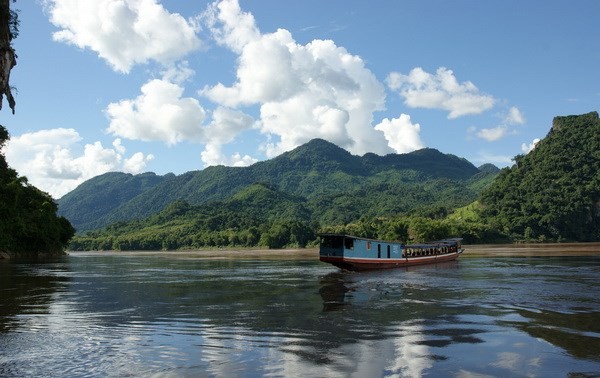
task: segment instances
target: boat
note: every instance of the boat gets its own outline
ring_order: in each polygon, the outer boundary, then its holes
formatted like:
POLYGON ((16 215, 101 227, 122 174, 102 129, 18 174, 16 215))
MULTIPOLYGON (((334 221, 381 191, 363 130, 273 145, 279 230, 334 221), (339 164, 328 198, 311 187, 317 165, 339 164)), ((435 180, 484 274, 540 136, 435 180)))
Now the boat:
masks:
POLYGON ((395 241, 387 241, 364 238, 344 234, 322 233, 318 235, 320 239, 320 261, 332 264, 342 269, 357 271, 361 270, 394 268, 451 261, 457 259, 464 250, 462 246, 462 238, 451 238, 419 244, 405 244, 395 241))

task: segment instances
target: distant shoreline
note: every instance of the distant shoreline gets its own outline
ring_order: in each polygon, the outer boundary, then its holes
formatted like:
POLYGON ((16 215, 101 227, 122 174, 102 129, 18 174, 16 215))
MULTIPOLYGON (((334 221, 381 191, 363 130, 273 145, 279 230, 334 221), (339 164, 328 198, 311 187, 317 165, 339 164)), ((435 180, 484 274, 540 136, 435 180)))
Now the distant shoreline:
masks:
MULTIPOLYGON (((181 258, 218 258, 235 259, 252 258, 275 259, 318 259, 318 248, 272 249, 231 248, 229 249, 189 250, 161 251, 67 251, 68 255, 78 256, 116 254, 128 256, 169 256, 181 258)), ((600 256, 600 242, 592 243, 557 243, 523 244, 499 244, 477 245, 464 245, 465 251, 460 258, 483 257, 555 257, 565 256, 600 256)))
POLYGON ((464 245, 465 251, 462 257, 500 257, 504 256, 509 257, 517 257, 521 256, 532 257, 573 256, 593 256, 600 255, 600 242, 586 242, 582 243, 543 243, 521 244, 498 244, 476 245, 464 245))

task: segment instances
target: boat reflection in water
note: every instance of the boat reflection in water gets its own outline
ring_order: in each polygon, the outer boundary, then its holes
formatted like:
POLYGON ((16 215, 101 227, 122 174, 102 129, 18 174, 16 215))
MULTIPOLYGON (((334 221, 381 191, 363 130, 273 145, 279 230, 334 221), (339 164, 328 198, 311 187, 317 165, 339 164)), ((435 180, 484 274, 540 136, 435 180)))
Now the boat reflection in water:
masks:
POLYGON ((320 240, 320 260, 334 265, 342 269, 353 270, 384 269, 444 262, 455 260, 464 250, 461 244, 462 238, 453 238, 420 244, 406 245, 400 242, 376 240, 341 234, 325 234, 319 234, 320 240))

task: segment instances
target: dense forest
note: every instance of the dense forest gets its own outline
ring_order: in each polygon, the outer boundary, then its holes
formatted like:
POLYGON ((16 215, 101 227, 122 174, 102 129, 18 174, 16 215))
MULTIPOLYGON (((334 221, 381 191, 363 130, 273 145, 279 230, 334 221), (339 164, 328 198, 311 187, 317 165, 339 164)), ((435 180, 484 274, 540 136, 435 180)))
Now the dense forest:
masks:
MULTIPOLYGON (((316 242, 316 233, 320 230, 348 228, 345 232, 359 235, 407 240, 423 240, 439 234, 456 234, 463 225, 462 219, 450 225, 444 218, 455 208, 474 202, 482 189, 490 185, 499 170, 490 164, 478 169, 466 160, 431 149, 425 149, 408 154, 380 156, 369 154, 359 158, 324 140, 316 139, 276 158, 246 168, 214 167, 181 175, 156 176, 150 173, 135 176, 122 173, 109 173, 90 180, 59 200, 60 207, 79 215, 71 220, 85 229, 71 243, 71 249, 88 249, 147 250, 236 246, 241 247, 303 247, 316 242), (116 215, 135 212, 135 207, 145 212, 154 209, 154 214, 131 220, 116 215), (106 218, 118 220, 108 226, 86 229, 106 218), (96 221, 88 221, 86 209, 96 216, 96 221), (175 199, 161 209, 165 197, 175 199), (444 222, 443 228, 431 227, 444 222)), ((473 230, 459 233, 478 235, 488 232, 480 224, 472 224, 473 230)))
POLYGON ((79 232, 101 228, 113 223, 145 218, 161 211, 174 201, 183 200, 192 205, 199 205, 214 201, 224 201, 253 184, 261 183, 285 193, 302 198, 315 212, 316 220, 326 224, 348 223, 364 215, 387 216, 404 212, 425 205, 463 206, 476 198, 481 188, 491 181, 496 171, 481 171, 466 160, 431 149, 425 149, 408 154, 392 154, 385 156, 370 154, 358 157, 327 141, 316 139, 306 144, 272 159, 246 167, 211 166, 201 171, 188 172, 177 176, 172 174, 159 176, 149 173, 136 176, 113 172, 91 179, 58 200, 60 214, 68 218, 79 232))
POLYGON ((94 185, 101 181, 116 191, 110 197, 125 199, 112 207, 128 209, 145 204, 159 210, 150 215, 131 220, 124 220, 78 234, 70 245, 72 249, 162 250, 215 247, 302 247, 316 244, 317 232, 338 232, 373 238, 418 242, 452 236, 464 237, 466 243, 487 243, 525 241, 600 241, 600 123, 596 112, 580 116, 556 117, 549 133, 527 156, 516 156, 514 166, 500 170, 488 164, 477 169, 462 159, 427 148, 410 154, 381 156, 370 154, 358 158, 325 141, 316 140, 271 160, 245 169, 220 167, 170 177, 112 174, 92 180, 67 196, 94 203, 94 185), (166 188, 180 197, 161 208, 154 203, 166 188), (111 184, 111 176, 128 184, 123 186, 111 184), (119 188, 126 188, 127 195, 119 194, 119 188))
POLYGON ((502 170, 491 187, 484 191, 481 198, 482 206, 481 217, 494 228, 517 240, 562 241, 600 241, 600 122, 597 111, 583 115, 575 116, 555 117, 550 133, 526 156, 521 155, 516 157, 514 166, 502 170))
MULTIPOLYGON (((20 177, 17 172, 9 167, 3 154, 0 153, 0 252, 9 256, 33 256, 61 254, 75 231, 66 218, 57 216, 57 206, 53 199, 46 193, 29 184, 25 177, 20 177)), ((0 125, 0 151, 9 138, 9 134, 4 127, 0 125)))

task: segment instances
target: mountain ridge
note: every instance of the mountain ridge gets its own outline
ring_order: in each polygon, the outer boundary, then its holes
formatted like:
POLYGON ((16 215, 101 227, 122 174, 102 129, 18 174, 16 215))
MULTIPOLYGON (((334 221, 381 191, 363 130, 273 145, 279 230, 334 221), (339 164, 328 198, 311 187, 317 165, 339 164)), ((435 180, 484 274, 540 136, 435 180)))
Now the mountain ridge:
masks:
POLYGON ((257 183, 263 183, 280 191, 309 200, 322 196, 336 197, 359 187, 387 183, 419 184, 426 181, 439 179, 464 180, 481 173, 479 169, 465 159, 428 148, 405 154, 390 154, 383 156, 368 154, 361 157, 354 155, 332 143, 321 139, 314 139, 305 144, 269 160, 258 162, 248 167, 211 166, 199 171, 186 172, 180 175, 168 174, 162 177, 151 173, 136 175, 113 173, 98 176, 87 181, 57 201, 60 213, 68 218, 79 231, 101 228, 111 223, 145 217, 161 211, 173 201, 182 200, 194 205, 215 201, 222 201, 248 186, 257 183), (105 184, 107 193, 95 193, 94 188, 105 184), (116 182, 104 182, 107 177, 114 177, 116 182), (119 184, 121 190, 126 193, 118 193, 119 184), (109 198, 111 203, 105 203, 109 198))

